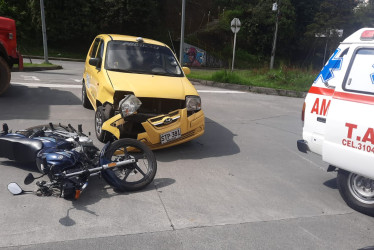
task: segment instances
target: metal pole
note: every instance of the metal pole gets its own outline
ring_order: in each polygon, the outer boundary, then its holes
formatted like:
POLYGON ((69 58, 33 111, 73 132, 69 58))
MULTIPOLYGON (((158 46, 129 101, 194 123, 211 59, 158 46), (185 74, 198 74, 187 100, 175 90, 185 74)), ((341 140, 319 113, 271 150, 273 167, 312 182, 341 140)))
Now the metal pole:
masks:
POLYGON ((278 29, 278 25, 280 10, 280 6, 281 0, 279 0, 278 8, 277 10, 276 23, 274 37, 272 50, 271 55, 270 65, 270 69, 273 69, 275 53, 276 49, 276 45, 278 29))
POLYGON ((234 39, 233 54, 232 67, 231 71, 233 72, 234 68, 235 55, 236 41, 236 33, 237 35, 236 31, 234 34, 234 39))
POLYGON ((183 65, 183 53, 184 37, 185 20, 185 1, 187 0, 182 0, 182 9, 181 26, 181 31, 180 48, 180 63, 182 67, 183 65))
POLYGON ((43 0, 40 0, 41 17, 42 23, 42 27, 43 41, 44 57, 44 61, 45 63, 49 63, 48 60, 48 56, 47 39, 46 28, 45 17, 44 8, 44 4, 43 0))
POLYGON ((328 41, 328 37, 326 35, 326 45, 325 46, 324 55, 322 67, 323 68, 325 64, 326 54, 328 41))

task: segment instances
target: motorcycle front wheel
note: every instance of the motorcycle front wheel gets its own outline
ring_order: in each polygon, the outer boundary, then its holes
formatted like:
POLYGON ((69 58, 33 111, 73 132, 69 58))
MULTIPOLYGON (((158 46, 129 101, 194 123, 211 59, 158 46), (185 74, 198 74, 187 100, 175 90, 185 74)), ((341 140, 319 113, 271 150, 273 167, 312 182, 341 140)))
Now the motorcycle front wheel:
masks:
POLYGON ((103 172, 103 176, 108 183, 120 191, 136 191, 142 189, 151 183, 156 175, 157 167, 157 162, 153 153, 145 144, 137 140, 125 138, 116 141, 110 144, 105 154, 106 159, 112 162, 117 162, 129 159, 135 159, 136 162, 124 166, 108 169, 103 172))

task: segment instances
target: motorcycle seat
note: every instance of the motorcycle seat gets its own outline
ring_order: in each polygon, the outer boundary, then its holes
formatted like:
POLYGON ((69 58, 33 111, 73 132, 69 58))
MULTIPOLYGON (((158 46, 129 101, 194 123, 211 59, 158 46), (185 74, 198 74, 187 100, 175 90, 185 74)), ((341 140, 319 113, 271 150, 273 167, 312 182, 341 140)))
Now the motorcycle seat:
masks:
POLYGON ((0 138, 0 157, 1 157, 20 162, 35 162, 37 154, 43 147, 42 142, 38 140, 21 137, 13 136, 4 136, 0 138))

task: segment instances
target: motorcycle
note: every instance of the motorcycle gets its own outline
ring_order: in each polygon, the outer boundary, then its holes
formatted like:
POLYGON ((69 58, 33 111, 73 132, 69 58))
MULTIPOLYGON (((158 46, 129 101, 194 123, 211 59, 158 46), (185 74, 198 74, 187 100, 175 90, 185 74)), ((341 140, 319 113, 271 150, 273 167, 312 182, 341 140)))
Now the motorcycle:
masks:
MULTIPOLYGON (((49 123, 48 125, 41 125, 12 133, 9 129, 7 124, 3 124, 3 130, 0 134, 0 157, 20 162, 35 162, 38 169, 42 175, 35 178, 30 172, 24 180, 24 185, 29 185, 35 180, 47 175, 50 181, 36 181, 37 189, 36 194, 40 196, 48 196, 55 195, 69 200, 78 199, 86 187, 91 176, 99 175, 110 185, 119 191, 137 191, 149 185, 154 179, 157 169, 157 163, 153 152, 143 143, 134 139, 127 138, 108 143, 100 150, 93 145, 93 141, 83 133, 81 124, 77 130, 70 125, 66 126, 49 123)), ((13 182, 8 185, 8 190, 15 195, 26 193, 18 184, 13 182)))

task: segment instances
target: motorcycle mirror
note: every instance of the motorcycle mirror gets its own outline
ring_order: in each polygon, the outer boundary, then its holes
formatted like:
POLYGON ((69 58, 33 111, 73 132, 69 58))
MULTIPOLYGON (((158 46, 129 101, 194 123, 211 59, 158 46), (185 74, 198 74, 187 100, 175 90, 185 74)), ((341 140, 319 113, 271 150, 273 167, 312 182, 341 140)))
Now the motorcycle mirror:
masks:
POLYGON ((23 193, 24 192, 20 186, 16 183, 9 183, 8 186, 9 193, 10 192, 14 195, 18 195, 23 193))
POLYGON ((31 184, 36 178, 31 174, 33 173, 29 173, 26 177, 24 181, 24 184, 27 185, 31 184))

